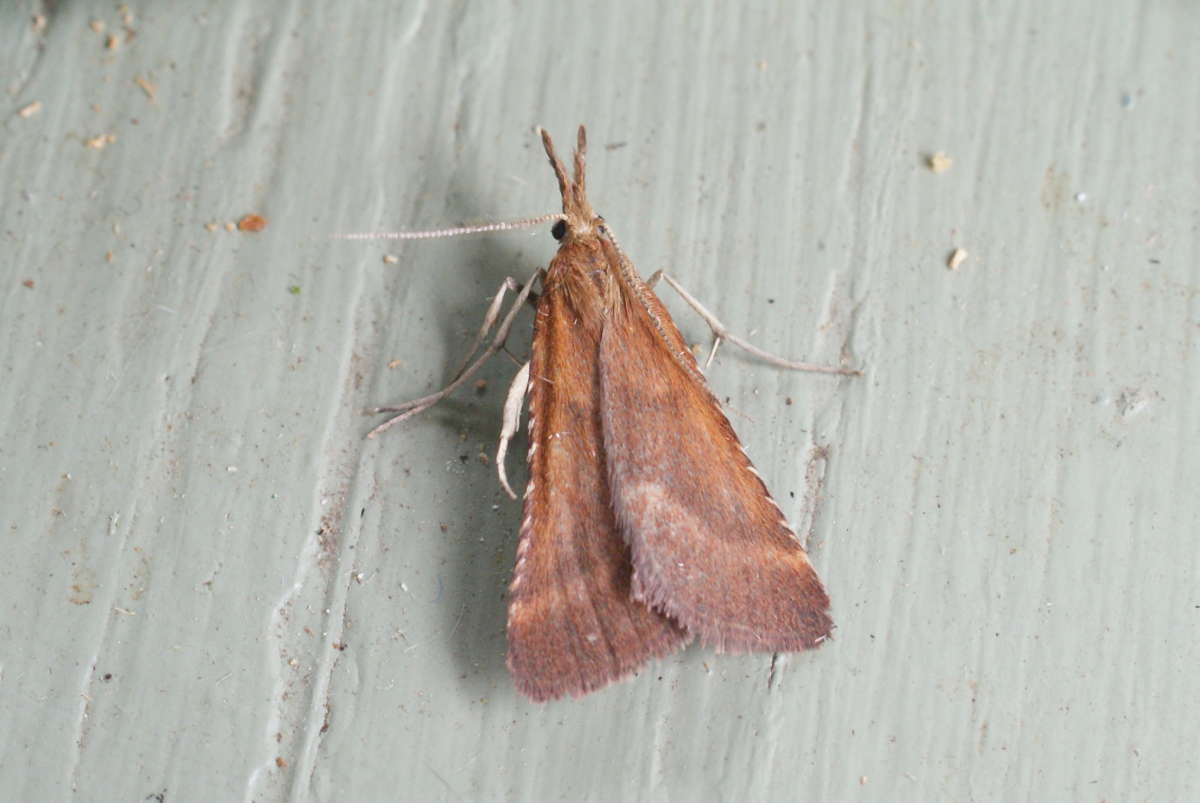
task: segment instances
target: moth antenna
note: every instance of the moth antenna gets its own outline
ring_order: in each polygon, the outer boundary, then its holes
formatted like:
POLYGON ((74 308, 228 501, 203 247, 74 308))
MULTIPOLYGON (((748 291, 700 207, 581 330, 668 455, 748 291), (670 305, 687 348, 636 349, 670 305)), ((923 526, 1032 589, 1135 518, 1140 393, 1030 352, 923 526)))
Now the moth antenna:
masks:
POLYGON ((566 219, 563 213, 550 213, 545 215, 517 220, 422 231, 396 232, 374 232, 339 234, 333 235, 333 239, 356 240, 375 240, 379 239, 398 240, 430 239, 451 237, 469 234, 511 230, 531 227, 546 223, 566 219))
POLYGON ((560 188, 565 212, 569 196, 570 184, 563 164, 556 154, 552 140, 547 131, 539 126, 537 130, 541 137, 547 155, 554 170, 560 188))
POLYGON ((585 127, 581 124, 578 129, 576 150, 574 156, 574 190, 577 202, 581 205, 585 202, 585 161, 587 141, 585 127))

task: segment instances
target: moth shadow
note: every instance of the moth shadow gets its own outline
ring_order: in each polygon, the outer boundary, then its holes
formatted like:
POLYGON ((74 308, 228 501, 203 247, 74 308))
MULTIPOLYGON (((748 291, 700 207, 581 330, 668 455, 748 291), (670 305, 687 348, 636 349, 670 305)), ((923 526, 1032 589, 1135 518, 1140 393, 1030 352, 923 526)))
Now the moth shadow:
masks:
MULTIPOLYGON (((505 399, 520 362, 528 358, 532 335, 533 307, 527 304, 518 314, 506 343, 516 362, 503 351, 494 355, 454 394, 424 414, 457 436, 457 451, 444 456, 447 464, 458 463, 447 477, 444 520, 454 528, 446 533, 446 603, 440 607, 441 627, 459 682, 471 698, 491 696, 500 689, 512 689, 505 666, 507 593, 515 557, 522 505, 508 497, 499 484, 495 463, 505 399)), ((449 347, 454 363, 446 366, 441 380, 448 383, 479 328, 490 301, 507 275, 524 282, 534 273, 536 257, 527 249, 508 247, 490 235, 472 244, 465 254, 473 285, 484 291, 431 321, 449 347)), ((523 414, 521 429, 510 445, 506 467, 510 484, 519 496, 527 481, 525 419, 523 414)), ((516 296, 507 294, 505 311, 516 296)))

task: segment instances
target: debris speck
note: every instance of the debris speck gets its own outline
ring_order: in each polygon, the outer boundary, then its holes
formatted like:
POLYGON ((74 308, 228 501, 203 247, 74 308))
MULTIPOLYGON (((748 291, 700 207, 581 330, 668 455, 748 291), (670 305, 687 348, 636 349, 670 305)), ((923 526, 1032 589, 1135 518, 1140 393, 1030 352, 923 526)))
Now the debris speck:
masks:
POLYGON ((28 289, 32 289, 35 287, 35 283, 33 279, 26 279, 22 281, 22 285, 28 289))
POLYGON ((94 19, 88 24, 92 31, 98 34, 103 33, 106 27, 104 21, 98 19, 94 19))
POLYGON ((383 256, 382 261, 386 264, 396 264, 400 261, 397 256, 391 254, 387 254, 383 256))
POLYGON ((1088 198, 1087 192, 1080 191, 1074 196, 1076 201, 1081 204, 1086 202, 1088 198))
POLYGON ((267 223, 266 219, 259 215, 255 214, 247 214, 240 219, 237 224, 238 230, 249 232, 259 232, 266 228, 267 223))
POLYGON ((301 295, 301 285, 290 285, 288 288, 288 292, 293 295, 301 295))
POLYGON ((95 136, 84 140, 84 145, 90 149, 101 150, 116 141, 116 136, 110 133, 95 136))
POLYGON ((145 93, 153 103, 156 99, 157 86, 148 80, 142 77, 135 77, 134 81, 145 93))
POLYGON ((108 50, 112 51, 119 50, 121 42, 119 37, 115 34, 108 34, 105 45, 108 50))
POLYGON ((938 151, 927 157, 927 163, 932 172, 939 174, 948 171, 953 165, 953 158, 941 151, 938 151))
POLYGON ((33 101, 17 111, 18 116, 24 119, 28 119, 38 114, 43 108, 41 101, 33 101))
POLYGON ((951 270, 957 270, 969 256, 968 252, 964 249, 960 248, 956 248, 950 254, 947 261, 947 267, 951 270))
POLYGON ((1148 405, 1150 400, 1147 394, 1137 388, 1128 388, 1121 391, 1114 403, 1120 416, 1128 418, 1142 412, 1148 405))

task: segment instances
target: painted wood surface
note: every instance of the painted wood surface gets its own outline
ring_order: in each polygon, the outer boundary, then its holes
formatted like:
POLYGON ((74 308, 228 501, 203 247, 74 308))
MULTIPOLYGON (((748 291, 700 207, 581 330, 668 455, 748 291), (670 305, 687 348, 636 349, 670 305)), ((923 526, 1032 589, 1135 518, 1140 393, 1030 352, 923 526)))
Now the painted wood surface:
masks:
MULTIPOLYGON (((347 3, 9 3, 0 15, 6 112, 0 138, 0 532, 0 786, 10 800, 1126 801, 1192 799, 1197 793, 1200 681, 1200 428, 1198 120, 1200 8, 1190 3, 908 3, 347 3), (556 210, 557 189, 532 128, 540 123, 566 142, 581 121, 592 135, 588 194, 644 274, 667 268, 739 333, 782 355, 863 365, 856 381, 783 373, 726 348, 709 377, 782 509, 805 533, 839 625, 832 643, 802 656, 717 656, 696 646, 625 683, 581 700, 536 707, 516 695, 504 668, 504 604, 521 510, 500 491, 491 465, 512 361, 495 359, 476 388, 374 441, 365 407, 428 393, 448 379, 503 277, 528 278, 555 250, 548 230, 394 246, 331 240, 330 234, 504 219, 556 210), (235 228, 247 213, 266 219, 259 233, 235 228), (927 162, 938 151, 953 159, 942 173, 927 162)), ((662 290, 687 339, 707 344, 705 325, 662 290)), ((523 315, 510 349, 524 357, 531 329, 523 315)), ((516 443, 508 473, 522 484, 524 443, 516 443)))

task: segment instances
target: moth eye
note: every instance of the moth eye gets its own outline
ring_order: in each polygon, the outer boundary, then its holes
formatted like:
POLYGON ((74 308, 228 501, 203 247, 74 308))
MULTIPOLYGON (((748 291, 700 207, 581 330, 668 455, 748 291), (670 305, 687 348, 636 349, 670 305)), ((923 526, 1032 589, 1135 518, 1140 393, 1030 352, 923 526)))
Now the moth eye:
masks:
POLYGON ((553 225, 551 233, 555 240, 560 240, 565 236, 566 230, 566 224, 564 220, 559 220, 553 225))

